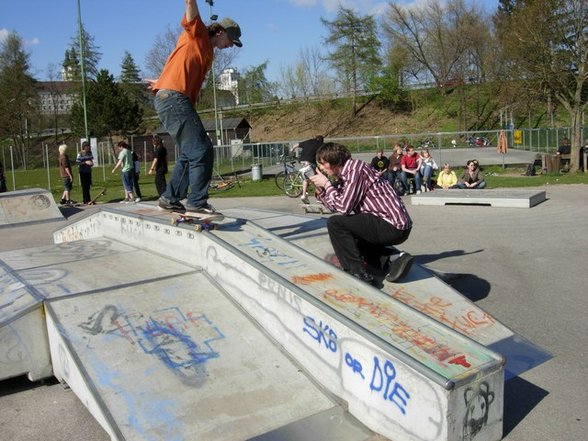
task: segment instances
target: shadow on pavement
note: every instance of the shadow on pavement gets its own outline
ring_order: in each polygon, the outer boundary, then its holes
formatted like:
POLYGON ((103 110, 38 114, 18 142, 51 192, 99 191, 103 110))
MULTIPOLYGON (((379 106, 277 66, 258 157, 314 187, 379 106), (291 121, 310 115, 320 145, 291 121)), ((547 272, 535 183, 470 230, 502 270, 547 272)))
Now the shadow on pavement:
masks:
POLYGON ((478 276, 471 274, 459 274, 458 277, 449 280, 445 280, 449 285, 473 302, 481 300, 487 297, 491 288, 490 284, 487 280, 479 278, 478 276))
POLYGON ((0 381, 0 397, 9 395, 29 390, 34 389, 38 387, 43 386, 58 384, 58 380, 54 377, 49 377, 45 379, 38 381, 31 382, 26 375, 23 375, 0 381))
POLYGON ((549 393, 549 392, 519 377, 515 377, 505 383, 504 396, 504 409, 503 432, 503 437, 507 436, 549 393))

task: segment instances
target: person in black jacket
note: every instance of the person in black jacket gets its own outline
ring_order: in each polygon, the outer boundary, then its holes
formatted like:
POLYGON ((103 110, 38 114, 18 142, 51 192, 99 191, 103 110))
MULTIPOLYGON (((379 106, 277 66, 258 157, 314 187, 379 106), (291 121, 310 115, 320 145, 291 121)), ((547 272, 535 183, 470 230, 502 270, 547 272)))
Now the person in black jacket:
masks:
MULTIPOLYGON (((295 151, 297 148, 301 150, 299 157, 299 159, 302 165, 301 172, 311 167, 316 168, 316 152, 324 144, 324 138, 322 135, 318 135, 313 138, 307 140, 293 145, 290 151, 295 151)), ((301 199, 304 204, 309 204, 308 195, 307 193, 309 180, 304 178, 302 185, 302 194, 301 199)))
POLYGON ((149 170, 149 174, 155 173, 155 184, 159 197, 165 192, 167 183, 166 182, 166 173, 168 172, 167 151, 160 136, 154 134, 152 141, 153 149, 154 147, 153 160, 149 170))

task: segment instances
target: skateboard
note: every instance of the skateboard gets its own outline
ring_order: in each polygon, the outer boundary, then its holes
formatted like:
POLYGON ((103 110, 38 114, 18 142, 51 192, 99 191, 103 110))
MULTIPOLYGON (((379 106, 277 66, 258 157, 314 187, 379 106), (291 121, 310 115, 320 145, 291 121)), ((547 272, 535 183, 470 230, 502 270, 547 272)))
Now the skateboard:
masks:
POLYGON ((333 212, 328 209, 328 208, 321 204, 301 204, 301 208, 303 209, 305 213, 315 213, 326 214, 330 214, 333 212))
POLYGON ((87 204, 90 205, 95 205, 97 200, 102 196, 106 194, 106 187, 105 187, 87 204))
POLYGON ((172 212, 174 216, 171 220, 172 225, 176 226, 183 223, 194 225, 194 229, 199 232, 204 230, 209 231, 218 229, 219 225, 216 223, 223 220, 225 216, 219 215, 208 216, 199 214, 192 213, 172 212))

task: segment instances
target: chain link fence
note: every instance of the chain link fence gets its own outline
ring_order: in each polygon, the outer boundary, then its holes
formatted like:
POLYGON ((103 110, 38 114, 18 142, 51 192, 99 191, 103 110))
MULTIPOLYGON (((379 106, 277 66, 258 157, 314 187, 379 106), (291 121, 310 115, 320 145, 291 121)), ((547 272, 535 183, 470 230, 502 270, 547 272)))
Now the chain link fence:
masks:
MULTIPOLYGON (((501 130, 488 130, 472 132, 442 132, 414 133, 336 138, 325 138, 326 142, 336 142, 346 145, 353 154, 376 152, 380 147, 386 152, 391 152, 393 146, 398 143, 408 143, 416 148, 425 147, 440 154, 445 149, 451 149, 475 147, 495 147, 501 130)), ((214 172, 218 175, 249 173, 254 166, 269 167, 279 164, 281 155, 289 156, 292 145, 304 139, 254 143, 246 144, 235 140, 229 145, 215 146, 215 157, 214 172)), ((59 179, 57 146, 46 143, 31 143, 27 148, 17 151, 13 146, 2 146, 0 155, 8 190, 16 190, 26 188, 27 179, 18 179, 24 172, 34 170, 38 173, 45 169, 47 186, 50 190, 52 179, 55 185, 59 179)), ((564 137, 570 138, 570 128, 506 129, 510 148, 539 153, 554 153, 564 137)), ((94 178, 97 183, 105 182, 107 173, 116 161, 114 145, 109 141, 99 141, 95 153, 97 165, 94 169, 94 178)), ((152 160, 152 148, 148 136, 137 136, 129 139, 132 148, 140 156, 145 175, 152 160)), ((167 136, 166 143, 170 167, 177 158, 179 151, 167 136)), ((82 143, 77 142, 73 147, 70 142, 69 158, 73 165, 82 143)), ((583 140, 588 140, 586 126, 583 133, 583 140)))

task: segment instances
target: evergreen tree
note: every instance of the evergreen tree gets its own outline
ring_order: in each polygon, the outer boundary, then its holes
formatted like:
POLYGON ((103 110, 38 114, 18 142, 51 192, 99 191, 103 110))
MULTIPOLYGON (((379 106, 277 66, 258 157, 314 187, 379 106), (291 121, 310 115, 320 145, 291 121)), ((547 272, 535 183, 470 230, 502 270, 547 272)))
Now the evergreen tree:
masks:
POLYGON ((141 81, 141 73, 131 54, 127 51, 125 51, 121 65, 120 86, 129 96, 143 106, 147 105, 148 101, 147 90, 145 86, 141 81))
POLYGON ((29 61, 30 55, 24 49, 23 40, 15 33, 9 33, 0 46, 0 110, 0 137, 11 137, 15 145, 16 158, 22 168, 26 168, 29 153, 27 149, 32 118, 37 115, 38 96, 36 86, 36 82, 29 71, 30 67, 29 61))
POLYGON ((352 93, 353 99, 353 114, 357 114, 357 96, 373 76, 377 74, 381 66, 379 52, 381 44, 376 32, 376 24, 374 18, 370 15, 363 17, 356 15, 352 10, 340 6, 336 19, 331 22, 321 18, 322 23, 328 28, 329 36, 324 41, 335 49, 328 55, 328 59, 335 70, 339 73, 344 93, 352 93))
MULTIPOLYGON (((82 46, 83 52, 84 70, 86 79, 95 79, 98 73, 98 65, 103 54, 99 52, 99 47, 94 44, 94 37, 87 33, 82 25, 82 46)), ((79 51, 79 37, 77 33, 71 39, 69 55, 69 63, 67 57, 68 54, 66 50, 66 57, 64 60, 64 68, 67 61, 69 66, 71 66, 72 76, 69 80, 81 81, 81 73, 79 51), (77 66, 75 69, 74 66, 77 61, 77 66)))
MULTIPOLYGON (((116 134, 124 135, 132 133, 138 129, 142 121, 143 112, 136 100, 129 97, 115 81, 113 76, 106 70, 101 70, 94 81, 88 82, 86 102, 88 119, 88 125, 91 130, 91 136, 100 137, 111 137, 116 134)), ((71 116, 71 126, 74 133, 79 136, 84 136, 84 117, 82 104, 78 102, 72 107, 71 116)))

